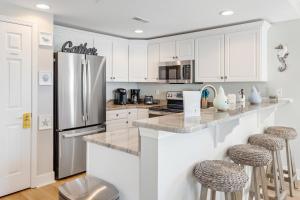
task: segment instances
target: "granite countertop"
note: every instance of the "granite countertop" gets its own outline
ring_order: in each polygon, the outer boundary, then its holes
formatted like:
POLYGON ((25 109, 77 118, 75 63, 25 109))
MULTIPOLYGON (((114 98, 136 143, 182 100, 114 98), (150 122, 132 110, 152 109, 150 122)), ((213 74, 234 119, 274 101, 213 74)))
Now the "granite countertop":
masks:
POLYGON ((214 108, 205 109, 201 110, 201 117, 195 117, 185 118, 183 113, 174 114, 158 117, 140 120, 134 121, 133 124, 138 127, 171 132, 178 133, 189 133, 206 128, 210 126, 213 126, 223 122, 236 119, 255 111, 262 110, 272 108, 290 103, 293 100, 287 99, 280 99, 278 103, 271 103, 267 100, 259 105, 250 105, 248 102, 244 108, 238 104, 234 106, 229 110, 225 112, 219 112, 214 108))
POLYGON ((167 104, 166 100, 160 100, 160 103, 158 104, 147 105, 143 103, 135 104, 118 105, 115 105, 111 100, 106 103, 106 110, 109 111, 114 110, 129 109, 133 109, 137 108, 146 109, 157 106, 162 106, 167 104))
POLYGON ((106 132, 87 136, 83 137, 85 141, 97 144, 103 146, 118 150, 138 156, 140 151, 139 150, 139 144, 140 146, 139 139, 139 132, 137 128, 130 128, 128 129, 110 132, 106 132))

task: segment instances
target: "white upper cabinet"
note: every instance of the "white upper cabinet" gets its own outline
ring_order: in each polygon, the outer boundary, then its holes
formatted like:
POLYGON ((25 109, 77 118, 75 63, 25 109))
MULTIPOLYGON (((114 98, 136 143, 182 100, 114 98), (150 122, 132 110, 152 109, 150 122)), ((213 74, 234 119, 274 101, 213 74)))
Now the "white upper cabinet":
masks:
POLYGON ((160 43, 160 62, 164 62, 173 61, 176 59, 176 42, 174 41, 166 41, 168 42, 164 42, 160 43))
POLYGON ((106 81, 112 81, 113 73, 112 56, 113 52, 112 51, 113 45, 112 40, 106 39, 102 37, 96 36, 95 35, 94 42, 94 46, 97 50, 98 55, 107 57, 106 58, 106 81))
POLYGON ((171 41, 163 42, 160 43, 160 62, 165 62, 177 60, 190 60, 194 59, 194 39, 185 39, 183 40, 175 40, 171 41))
POLYGON ((160 51, 159 44, 150 44, 148 47, 148 77, 147 81, 150 82, 154 82, 158 81, 159 61, 160 57, 159 52, 160 51))
POLYGON ((208 31, 203 32, 201 37, 196 39, 196 45, 195 49, 196 53, 195 60, 195 80, 198 82, 221 82, 225 81, 230 82, 242 82, 267 81, 267 35, 270 25, 266 22, 255 22, 253 23, 245 24, 208 31), (214 32, 215 36, 211 36, 214 32))
POLYGON ((237 81, 259 81, 260 55, 260 36, 258 30, 249 30, 251 31, 246 31, 231 33, 225 35, 225 80, 230 82, 237 81))
POLYGON ((129 81, 132 82, 146 82, 148 78, 147 71, 147 41, 139 40, 135 41, 130 41, 129 46, 129 81))
POLYGON ((224 35, 223 34, 219 35, 216 35, 200 37, 201 38, 196 39, 195 52, 195 82, 223 82, 224 70, 224 35))
POLYGON ((113 41, 113 58, 112 65, 113 65, 112 72, 113 70, 112 76, 112 80, 118 82, 128 82, 128 46, 128 40, 122 39, 117 39, 113 41))
POLYGON ((187 39, 185 40, 180 40, 176 41, 176 59, 181 60, 193 60, 194 58, 194 50, 195 52, 194 43, 194 39, 187 39))

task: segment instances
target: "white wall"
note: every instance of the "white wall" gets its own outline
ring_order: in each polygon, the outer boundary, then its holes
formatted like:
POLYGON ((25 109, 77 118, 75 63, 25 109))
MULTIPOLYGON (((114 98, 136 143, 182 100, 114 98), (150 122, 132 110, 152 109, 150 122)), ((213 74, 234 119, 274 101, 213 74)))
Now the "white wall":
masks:
MULTIPOLYGON (((36 161, 36 170, 33 175, 36 179, 32 181, 37 184, 43 184, 53 179, 53 131, 51 130, 40 131, 36 130, 37 134, 33 136, 37 138, 37 148, 36 146, 37 155, 35 159, 36 161)), ((28 22, 36 24, 39 32, 53 32, 53 15, 48 13, 35 11, 4 3, 2 2, 0 5, 0 15, 6 16, 28 22)), ((52 115, 53 111, 52 105, 53 103, 53 90, 52 86, 38 86, 38 114, 48 114, 52 115)), ((52 47, 48 48, 38 46, 38 70, 53 71, 53 51, 52 47)))
MULTIPOLYGON (((269 79, 268 86, 272 92, 273 91, 282 88, 283 92, 283 97, 289 97, 294 99, 294 103, 278 111, 276 115, 276 123, 278 124, 295 127, 300 134, 300 20, 294 20, 296 21, 291 21, 277 24, 273 25, 269 33, 269 60, 268 58, 269 66, 269 79), (289 68, 284 72, 279 72, 277 69, 279 65, 276 55, 276 50, 273 48, 280 44, 287 44, 290 54, 287 60, 289 68)), ((296 158, 296 164, 298 169, 300 169, 300 145, 299 147, 300 140, 300 136, 293 142, 293 146, 296 158)))

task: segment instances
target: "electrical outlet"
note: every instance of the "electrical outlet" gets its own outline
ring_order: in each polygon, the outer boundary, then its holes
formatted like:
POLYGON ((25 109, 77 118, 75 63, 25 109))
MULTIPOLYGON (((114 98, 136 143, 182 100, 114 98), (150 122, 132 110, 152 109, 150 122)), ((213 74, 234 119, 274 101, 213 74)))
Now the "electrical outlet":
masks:
POLYGON ((276 90, 276 93, 278 97, 282 97, 283 96, 283 92, 282 88, 280 88, 276 90))

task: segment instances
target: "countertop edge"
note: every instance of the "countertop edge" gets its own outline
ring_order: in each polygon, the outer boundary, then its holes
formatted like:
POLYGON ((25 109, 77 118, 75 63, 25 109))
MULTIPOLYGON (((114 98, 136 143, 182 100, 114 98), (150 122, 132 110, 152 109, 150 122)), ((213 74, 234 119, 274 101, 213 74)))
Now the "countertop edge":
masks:
MULTIPOLYGON (((180 128, 175 128, 165 125, 156 125, 146 122, 138 120, 133 122, 133 125, 139 128, 143 128, 152 129, 160 131, 164 131, 168 132, 179 133, 183 134, 184 133, 190 133, 204 129, 208 127, 216 126, 216 125, 230 121, 237 119, 249 114, 260 111, 278 107, 279 106, 288 104, 293 102, 293 100, 291 99, 286 98, 284 99, 280 99, 280 102, 268 105, 269 106, 255 108, 254 110, 250 110, 248 111, 242 112, 234 116, 230 116, 223 119, 221 119, 209 122, 203 124, 195 125, 194 127, 180 128)), ((176 115, 181 115, 179 114, 173 114, 176 115)))
MULTIPOLYGON (((110 144, 96 140, 90 137, 91 136, 92 136, 94 135, 90 135, 88 136, 84 136, 83 139, 84 141, 98 145, 110 148, 118 151, 122 151, 122 152, 131 154, 135 156, 139 156, 140 154, 140 152, 128 149, 129 148, 122 147, 115 145, 110 144)), ((99 134, 104 134, 102 133, 96 133, 99 134)))

